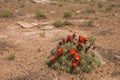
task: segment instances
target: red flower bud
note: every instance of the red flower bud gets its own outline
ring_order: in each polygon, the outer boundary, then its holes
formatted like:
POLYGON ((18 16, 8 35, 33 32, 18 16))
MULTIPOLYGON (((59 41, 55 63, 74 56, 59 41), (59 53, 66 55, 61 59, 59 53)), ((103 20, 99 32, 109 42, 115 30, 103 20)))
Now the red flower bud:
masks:
POLYGON ((96 48, 96 46, 94 46, 93 49, 94 51, 96 48))
POLYGON ((63 50, 60 46, 58 49, 58 55, 62 55, 63 54, 63 50))
POLYGON ((84 41, 87 42, 88 40, 88 38, 84 37, 84 41))
POLYGON ((81 56, 78 54, 76 54, 74 58, 79 61, 80 59, 81 61, 81 56))
POLYGON ((78 42, 78 46, 82 46, 82 42, 78 42))
POLYGON ((71 41, 70 42, 72 41, 72 36, 67 36, 67 41, 71 41))
POLYGON ((78 66, 78 62, 77 61, 73 61, 72 64, 73 67, 77 67, 78 66))
POLYGON ((69 52, 73 55, 75 55, 77 52, 77 50, 75 49, 73 49, 69 52))
POLYGON ((76 34, 73 34, 73 38, 77 37, 76 36, 76 34))
POLYGON ((65 38, 62 38, 63 45, 64 43, 65 45, 66 40, 65 42, 65 38))
POLYGON ((58 56, 54 55, 50 58, 55 61, 57 58, 57 57, 58 56))

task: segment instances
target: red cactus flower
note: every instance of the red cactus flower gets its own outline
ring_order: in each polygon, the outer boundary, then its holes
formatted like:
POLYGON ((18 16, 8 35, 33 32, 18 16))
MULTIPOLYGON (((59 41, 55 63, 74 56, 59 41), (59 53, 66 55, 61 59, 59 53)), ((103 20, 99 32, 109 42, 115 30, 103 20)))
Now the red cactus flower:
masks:
POLYGON ((73 67, 77 67, 78 66, 78 62, 77 61, 73 61, 72 64, 73 67))
POLYGON ((55 61, 57 58, 57 57, 58 56, 54 55, 50 58, 55 61))
POLYGON ((84 41, 85 42, 89 41, 88 40, 88 38, 87 37, 79 36, 79 41, 82 42, 84 41))
POLYGON ((63 54, 63 50, 60 46, 58 49, 58 55, 62 55, 63 54))
POLYGON ((62 41, 65 45, 66 40, 65 42, 65 38, 62 38, 62 41))
POLYGON ((71 42, 72 40, 72 36, 67 36, 67 40, 71 42))
POLYGON ((84 37, 84 41, 87 42, 88 40, 88 38, 84 37))
POLYGON ((82 46, 82 42, 78 42, 78 46, 82 46))
POLYGON ((79 61, 80 59, 81 61, 81 56, 78 54, 76 54, 74 58, 79 61))
POLYGON ((75 55, 77 52, 77 50, 75 49, 73 49, 69 52, 73 55, 75 55))
POLYGON ((79 36, 79 41, 82 42, 84 41, 84 38, 81 36, 79 36))
POLYGON ((73 38, 77 37, 76 36, 76 34, 73 34, 73 38))

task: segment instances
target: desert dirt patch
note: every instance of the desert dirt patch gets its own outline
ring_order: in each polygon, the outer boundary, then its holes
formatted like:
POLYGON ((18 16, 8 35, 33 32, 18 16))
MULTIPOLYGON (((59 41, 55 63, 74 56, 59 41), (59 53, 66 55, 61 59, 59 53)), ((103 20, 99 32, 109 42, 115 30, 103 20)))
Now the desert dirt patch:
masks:
MULTIPOLYGON (((16 1, 10 0, 12 1, 6 0, 1 0, 0 3, 0 13, 7 12, 13 13, 11 14, 13 15, 8 18, 6 18, 0 17, 0 79, 3 80, 119 80, 120 78, 120 45, 120 36, 119 38, 120 30, 120 14, 120 10, 119 12, 120 7, 119 5, 120 1, 118 0, 110 1, 112 0, 91 0, 80 0, 82 1, 76 0, 55 0, 52 2, 47 2, 43 0, 35 0, 38 1, 43 1, 43 3, 35 3, 31 1, 33 0, 14 0, 16 1), (46 58, 50 52, 50 50, 58 43, 61 38, 74 33, 86 36, 92 36, 96 38, 96 41, 97 49, 99 53, 102 57, 106 64, 96 69, 90 73, 83 74, 73 75, 60 71, 56 71, 49 68, 47 66, 45 63, 46 58), (72 25, 66 25, 62 27, 56 27, 52 24, 57 20, 66 21, 66 20, 72 23, 72 25), (42 19, 43 18, 38 19, 36 18, 36 14, 40 12, 43 12, 46 16, 46 18, 42 19), (64 17, 64 12, 68 12, 72 14, 72 16, 68 18, 64 17), (10 55, 15 55, 15 56, 14 60, 9 60, 10 55), (92 21, 90 22, 87 21, 92 21)), ((7 16, 4 14, 2 14, 2 16, 7 16)))

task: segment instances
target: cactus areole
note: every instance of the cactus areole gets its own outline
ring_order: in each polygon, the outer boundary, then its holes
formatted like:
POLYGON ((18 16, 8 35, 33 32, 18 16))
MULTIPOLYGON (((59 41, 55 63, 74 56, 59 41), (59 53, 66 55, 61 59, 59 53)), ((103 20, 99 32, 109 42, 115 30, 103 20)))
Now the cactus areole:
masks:
POLYGON ((62 38, 60 42, 51 50, 51 52, 47 58, 47 63, 48 67, 52 68, 52 69, 65 71, 69 73, 76 74, 88 72, 92 71, 95 67, 96 68, 101 65, 101 60, 99 55, 96 50, 96 47, 94 41, 95 39, 91 37, 88 38, 80 35, 79 34, 78 38, 76 34, 72 34, 74 35, 69 35, 65 38, 62 38))

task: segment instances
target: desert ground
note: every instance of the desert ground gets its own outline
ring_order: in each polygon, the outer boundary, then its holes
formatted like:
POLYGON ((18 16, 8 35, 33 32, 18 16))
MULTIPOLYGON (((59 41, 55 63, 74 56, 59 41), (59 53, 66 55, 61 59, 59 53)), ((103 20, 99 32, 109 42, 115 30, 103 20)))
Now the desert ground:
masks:
POLYGON ((0 0, 0 80, 120 80, 120 0, 50 0, 52 1, 46 0, 0 0), (61 71, 56 71, 48 67, 45 62, 46 61, 46 57, 50 54, 51 49, 58 43, 61 38, 71 34, 72 34, 75 33, 79 35, 90 36, 96 38, 96 44, 98 53, 100 54, 105 64, 96 69, 89 73, 81 74, 76 74, 78 75, 68 73, 61 71), (59 20, 60 21, 67 21, 68 23, 67 25, 60 23, 59 24, 63 27, 59 27, 55 25, 55 22, 59 20), (68 15, 64 16, 67 11, 68 15))

